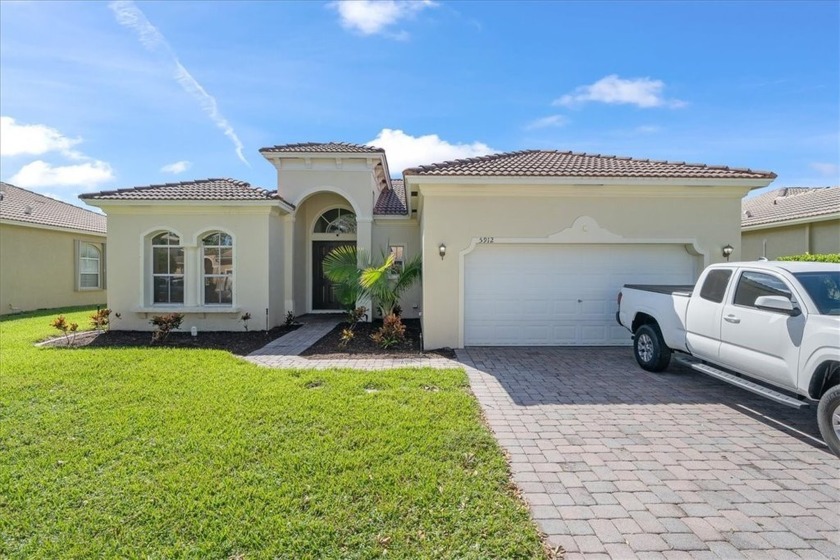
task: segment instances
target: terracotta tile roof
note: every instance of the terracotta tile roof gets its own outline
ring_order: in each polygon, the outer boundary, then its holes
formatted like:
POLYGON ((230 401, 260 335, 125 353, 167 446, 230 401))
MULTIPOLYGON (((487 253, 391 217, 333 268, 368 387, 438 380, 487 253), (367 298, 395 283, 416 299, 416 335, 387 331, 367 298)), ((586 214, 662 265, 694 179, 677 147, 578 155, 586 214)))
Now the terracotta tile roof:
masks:
POLYGON ((106 219, 104 215, 51 198, 5 183, 0 182, 0 219, 33 224, 86 231, 101 234, 106 234, 106 219))
POLYGON ((384 149, 366 145, 362 145, 342 142, 328 142, 324 143, 312 142, 307 142, 303 143, 295 143, 261 148, 259 153, 285 152, 301 153, 384 153, 384 149))
POLYGON ((698 178, 724 179, 739 178, 771 179, 777 176, 771 172, 691 163, 662 161, 613 156, 545 150, 527 150, 452 161, 406 169, 404 175, 477 176, 534 176, 557 177, 619 177, 698 178))
POLYGON ((406 215, 408 212, 407 197, 403 179, 391 179, 391 188, 384 188, 380 193, 375 203, 373 211, 374 215, 406 215))
POLYGON ((840 213, 840 186, 816 188, 785 188, 773 190, 754 197, 746 198, 742 201, 742 227, 781 222, 803 218, 814 217, 835 213, 840 213))
POLYGON ((227 178, 211 178, 193 181, 143 186, 80 195, 80 198, 88 200, 206 200, 231 201, 274 200, 283 200, 275 191, 270 191, 256 187, 252 187, 248 182, 227 178))

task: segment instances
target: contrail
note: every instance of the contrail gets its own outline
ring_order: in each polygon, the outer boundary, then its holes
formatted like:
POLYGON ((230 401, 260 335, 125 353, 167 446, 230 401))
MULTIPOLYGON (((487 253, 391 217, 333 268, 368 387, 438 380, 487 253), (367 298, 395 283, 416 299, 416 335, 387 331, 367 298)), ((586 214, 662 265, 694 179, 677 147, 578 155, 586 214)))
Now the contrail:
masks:
POLYGON ((201 108, 234 144, 236 153, 239 159, 250 167, 249 163, 243 154, 244 146, 227 120, 220 112, 215 98, 209 94, 181 63, 169 44, 163 36, 148 20, 139 8, 130 0, 118 0, 110 3, 109 7, 114 13, 118 23, 136 32, 140 41, 147 50, 165 55, 174 66, 174 78, 188 94, 198 101, 201 108))

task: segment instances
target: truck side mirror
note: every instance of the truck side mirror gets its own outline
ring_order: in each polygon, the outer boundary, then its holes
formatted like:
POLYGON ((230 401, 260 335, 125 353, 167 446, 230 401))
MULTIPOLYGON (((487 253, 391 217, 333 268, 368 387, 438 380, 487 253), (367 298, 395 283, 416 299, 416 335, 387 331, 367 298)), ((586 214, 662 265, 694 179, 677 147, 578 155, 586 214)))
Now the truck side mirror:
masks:
POLYGON ((754 307, 767 311, 782 313, 794 317, 801 315, 801 309, 795 306, 789 298, 782 296, 761 296, 755 299, 754 307))

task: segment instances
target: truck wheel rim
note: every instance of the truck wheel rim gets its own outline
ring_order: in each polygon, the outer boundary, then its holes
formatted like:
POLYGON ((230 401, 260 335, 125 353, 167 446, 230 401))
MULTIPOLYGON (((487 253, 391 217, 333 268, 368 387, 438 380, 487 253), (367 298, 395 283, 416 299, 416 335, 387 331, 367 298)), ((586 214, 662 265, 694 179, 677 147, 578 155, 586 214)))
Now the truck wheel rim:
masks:
MULTIPOLYGON (((640 358, 645 362, 651 361, 653 357, 653 342, 650 336, 646 334, 643 334, 639 336, 637 351, 640 358)), ((835 425, 835 430, 839 427, 836 423, 835 425)), ((839 418, 836 422, 840 422, 839 418)))

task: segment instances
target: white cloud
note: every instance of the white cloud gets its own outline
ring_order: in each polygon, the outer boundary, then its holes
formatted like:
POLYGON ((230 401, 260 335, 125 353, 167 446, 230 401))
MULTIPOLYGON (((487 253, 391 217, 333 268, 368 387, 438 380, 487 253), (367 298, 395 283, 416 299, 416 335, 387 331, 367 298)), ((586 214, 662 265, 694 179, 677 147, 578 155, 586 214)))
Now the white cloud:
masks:
POLYGON ((339 0, 329 5, 338 12, 342 26, 348 29, 357 31, 364 35, 387 34, 394 38, 407 38, 407 32, 389 33, 388 29, 401 20, 410 18, 424 9, 436 6, 435 2, 428 0, 339 0))
POLYGON ((78 164, 62 166, 56 166, 41 160, 37 160, 22 167, 14 176, 9 179, 10 183, 23 188, 56 187, 81 187, 89 190, 113 179, 114 175, 112 169, 108 163, 101 161, 94 161, 78 164))
POLYGON ((482 142, 475 142, 468 144, 453 144, 441 139, 438 135, 433 134, 415 137, 407 134, 401 130, 387 129, 381 130, 377 137, 366 144, 385 149, 391 175, 395 175, 411 167, 457 159, 474 157, 490 154, 496 151, 482 142))
POLYGON ((837 177, 840 172, 840 168, 837 164, 831 163, 814 162, 810 164, 810 167, 819 173, 824 176, 837 177))
POLYGON ((55 129, 42 124, 18 124, 14 118, 3 115, 0 119, 0 155, 5 156, 32 155, 40 155, 50 152, 57 151, 69 155, 78 155, 71 148, 82 141, 80 138, 68 138, 55 129))
POLYGON ((667 106, 673 108, 683 107, 687 104, 683 101, 663 98, 664 81, 646 78, 623 79, 614 74, 605 77, 590 85, 580 86, 571 93, 563 96, 553 102, 554 105, 567 106, 575 106, 590 102, 598 102, 610 104, 631 104, 643 108, 667 106))
POLYGON ((183 160, 168 164, 163 166, 159 171, 166 173, 179 174, 189 169, 193 164, 189 161, 183 160))
POLYGON ((215 98, 209 94, 181 63, 169 44, 160 32, 148 20, 139 8, 131 0, 121 0, 110 2, 109 6, 114 13, 118 23, 136 32, 141 43, 151 52, 160 54, 166 58, 167 63, 172 65, 174 78, 185 91, 195 99, 214 124, 229 138, 234 145, 237 156, 244 164, 251 166, 244 155, 244 147, 232 126, 220 112, 215 98))
POLYGON ((569 122, 566 116, 556 114, 537 119, 529 123, 525 127, 526 130, 531 130, 545 128, 552 128, 565 126, 569 122))

